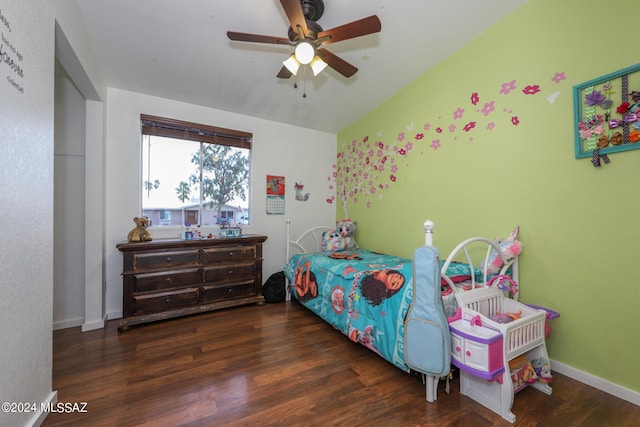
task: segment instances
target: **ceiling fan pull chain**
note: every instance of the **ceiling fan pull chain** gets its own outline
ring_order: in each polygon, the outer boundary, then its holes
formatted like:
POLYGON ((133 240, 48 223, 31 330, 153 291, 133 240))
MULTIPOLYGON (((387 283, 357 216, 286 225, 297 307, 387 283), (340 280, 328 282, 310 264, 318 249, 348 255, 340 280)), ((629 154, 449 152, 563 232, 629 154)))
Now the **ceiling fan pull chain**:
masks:
POLYGON ((303 72, 303 98, 305 98, 307 97, 306 92, 306 67, 304 67, 303 72))

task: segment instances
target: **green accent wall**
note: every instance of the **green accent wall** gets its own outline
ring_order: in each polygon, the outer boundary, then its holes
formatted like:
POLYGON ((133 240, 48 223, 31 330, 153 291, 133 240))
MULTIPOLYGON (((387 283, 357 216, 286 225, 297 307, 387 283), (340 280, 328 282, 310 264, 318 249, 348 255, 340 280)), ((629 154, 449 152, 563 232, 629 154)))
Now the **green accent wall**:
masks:
POLYGON ((640 393, 640 370, 634 369, 640 349, 635 315, 640 299, 638 248, 640 241, 640 149, 609 155, 611 162, 595 168, 589 158, 574 158, 573 86, 638 63, 638 44, 634 34, 640 14, 640 3, 627 0, 598 1, 592 0, 532 0, 341 132, 337 139, 338 165, 351 168, 335 177, 337 219, 347 216, 359 223, 357 239, 362 247, 408 257, 423 243, 423 222, 428 219, 435 221, 435 244, 444 256, 461 240, 476 235, 494 238, 504 237, 519 224, 523 251, 521 257, 521 300, 560 312, 561 317, 553 321, 548 346, 551 359, 640 393), (382 162, 382 166, 368 170, 366 160, 382 162), (346 206, 340 198, 341 189, 346 189, 346 206))

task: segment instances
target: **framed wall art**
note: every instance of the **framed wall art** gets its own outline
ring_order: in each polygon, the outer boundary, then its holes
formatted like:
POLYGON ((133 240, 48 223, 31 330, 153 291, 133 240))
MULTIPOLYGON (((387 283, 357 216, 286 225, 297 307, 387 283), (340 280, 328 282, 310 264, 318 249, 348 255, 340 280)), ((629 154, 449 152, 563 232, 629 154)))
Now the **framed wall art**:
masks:
POLYGON ((584 158, 640 148, 640 63, 575 86, 573 90, 574 110, 575 158, 584 158))

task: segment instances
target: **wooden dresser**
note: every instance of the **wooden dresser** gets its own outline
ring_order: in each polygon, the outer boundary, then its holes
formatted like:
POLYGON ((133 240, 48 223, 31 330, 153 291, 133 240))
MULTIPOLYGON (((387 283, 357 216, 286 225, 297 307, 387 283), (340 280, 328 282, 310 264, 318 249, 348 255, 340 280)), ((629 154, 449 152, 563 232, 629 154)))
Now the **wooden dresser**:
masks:
POLYGON ((252 303, 265 304, 262 292, 262 244, 268 237, 257 235, 247 235, 242 237, 198 240, 156 240, 148 242, 123 242, 116 246, 123 254, 123 315, 118 330, 123 331, 133 325, 252 303))

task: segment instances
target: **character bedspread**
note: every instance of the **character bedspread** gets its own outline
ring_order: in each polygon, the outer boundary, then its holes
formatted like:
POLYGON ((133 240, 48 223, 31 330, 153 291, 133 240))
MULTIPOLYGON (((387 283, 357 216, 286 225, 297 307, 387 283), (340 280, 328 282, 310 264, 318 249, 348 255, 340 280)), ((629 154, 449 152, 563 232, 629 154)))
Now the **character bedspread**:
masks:
POLYGON ((293 286, 294 294, 299 301, 352 340, 366 346, 402 370, 409 371, 404 358, 404 320, 413 298, 412 260, 363 250, 348 252, 300 254, 292 256, 285 268, 285 274, 293 286))

